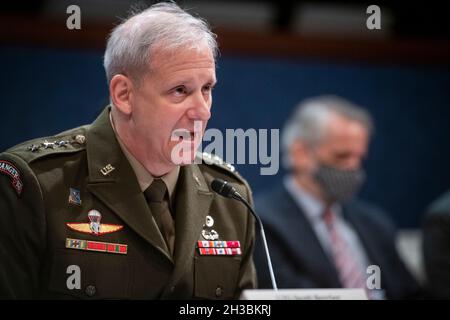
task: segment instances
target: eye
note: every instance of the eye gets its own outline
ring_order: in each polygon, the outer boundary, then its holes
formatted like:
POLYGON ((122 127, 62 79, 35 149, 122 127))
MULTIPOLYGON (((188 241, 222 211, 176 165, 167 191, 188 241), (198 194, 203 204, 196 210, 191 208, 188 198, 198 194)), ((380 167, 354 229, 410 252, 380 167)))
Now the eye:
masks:
POLYGON ((207 94, 208 93, 212 92, 214 88, 214 85, 210 84, 206 85, 202 88, 203 93, 207 94))
POLYGON ((180 96, 186 94, 187 92, 186 88, 184 86, 180 86, 175 88, 171 91, 177 96, 180 96))

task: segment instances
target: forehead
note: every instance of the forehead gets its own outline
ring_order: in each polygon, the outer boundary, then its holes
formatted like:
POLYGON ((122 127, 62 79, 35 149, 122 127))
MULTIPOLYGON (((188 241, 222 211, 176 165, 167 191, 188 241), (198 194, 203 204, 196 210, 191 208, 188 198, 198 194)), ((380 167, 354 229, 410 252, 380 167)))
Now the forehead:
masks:
POLYGON ((215 63, 213 55, 211 51, 208 47, 204 46, 199 48, 190 48, 184 47, 173 49, 167 49, 161 48, 152 50, 151 54, 150 69, 151 73, 168 76, 177 73, 188 73, 191 71, 195 70, 207 72, 215 74, 215 63))
POLYGON ((355 148, 363 146, 367 144, 369 136, 368 130, 362 123, 337 115, 331 115, 325 124, 323 144, 332 146, 335 148, 355 148))

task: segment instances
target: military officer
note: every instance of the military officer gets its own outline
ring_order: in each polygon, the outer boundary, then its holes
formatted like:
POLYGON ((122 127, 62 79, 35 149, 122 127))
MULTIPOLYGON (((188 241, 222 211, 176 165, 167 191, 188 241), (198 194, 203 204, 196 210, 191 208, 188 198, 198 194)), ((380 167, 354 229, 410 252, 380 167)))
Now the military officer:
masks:
POLYGON ((205 22, 189 14, 172 3, 159 3, 128 19, 114 29, 108 41, 104 62, 109 86, 111 103, 92 124, 69 130, 60 134, 23 143, 0 154, 0 298, 164 299, 229 299, 239 297, 241 290, 257 286, 254 265, 251 257, 254 243, 254 220, 242 204, 213 193, 209 185, 216 177, 229 181, 252 203, 252 195, 247 182, 229 166, 218 158, 204 153, 201 159, 191 150, 196 150, 210 115, 212 100, 211 92, 216 80, 215 73, 216 41, 205 22), (200 134, 194 128, 200 123, 200 134), (184 146, 179 153, 175 152, 180 145, 184 146), (188 135, 176 135, 180 130, 188 135))

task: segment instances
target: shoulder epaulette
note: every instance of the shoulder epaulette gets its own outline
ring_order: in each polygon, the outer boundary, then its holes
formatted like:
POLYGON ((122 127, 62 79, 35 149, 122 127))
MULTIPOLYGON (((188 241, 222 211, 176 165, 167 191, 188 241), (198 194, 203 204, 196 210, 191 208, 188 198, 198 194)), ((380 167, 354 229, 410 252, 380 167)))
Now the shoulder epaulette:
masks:
POLYGON ((219 166, 232 172, 236 172, 236 170, 234 166, 224 161, 221 157, 205 152, 201 153, 197 153, 197 157, 200 157, 202 161, 206 163, 206 164, 219 166))
POLYGON ((54 136, 38 138, 24 142, 5 151, 14 154, 15 154, 29 163, 47 155, 55 154, 76 152, 85 149, 86 142, 86 138, 85 134, 86 130, 86 125, 75 129, 63 132, 54 136))
POLYGON ((252 194, 252 191, 249 184, 243 176, 241 176, 233 165, 226 162, 220 157, 216 155, 210 154, 206 152, 201 153, 197 151, 196 159, 196 163, 197 161, 202 161, 199 163, 203 163, 207 165, 211 165, 219 168, 228 173, 243 184, 244 184, 249 193, 252 194))
POLYGON ((226 162, 220 157, 216 155, 205 152, 201 153, 202 152, 197 152, 196 158, 196 162, 199 163, 203 163, 207 165, 211 165, 217 167, 218 167, 232 174, 233 176, 246 183, 245 179, 239 174, 234 165, 231 164, 226 162))

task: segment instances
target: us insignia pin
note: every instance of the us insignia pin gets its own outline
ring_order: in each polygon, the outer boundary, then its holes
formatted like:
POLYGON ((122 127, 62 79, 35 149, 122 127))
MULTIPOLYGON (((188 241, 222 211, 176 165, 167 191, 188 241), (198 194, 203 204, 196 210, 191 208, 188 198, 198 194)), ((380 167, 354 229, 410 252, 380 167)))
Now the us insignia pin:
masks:
POLYGON ((80 191, 74 188, 70 188, 69 191, 69 203, 73 204, 78 205, 80 206, 82 202, 81 200, 80 191))
POLYGON ((90 210, 88 213, 88 218, 91 223, 65 223, 69 228, 75 231, 91 234, 98 236, 106 234, 115 232, 120 230, 124 227, 122 225, 108 224, 101 224, 101 218, 102 216, 99 211, 95 210, 90 210))
POLYGON ((110 164, 108 164, 100 170, 103 175, 105 176, 112 172, 112 171, 116 169, 110 164))

